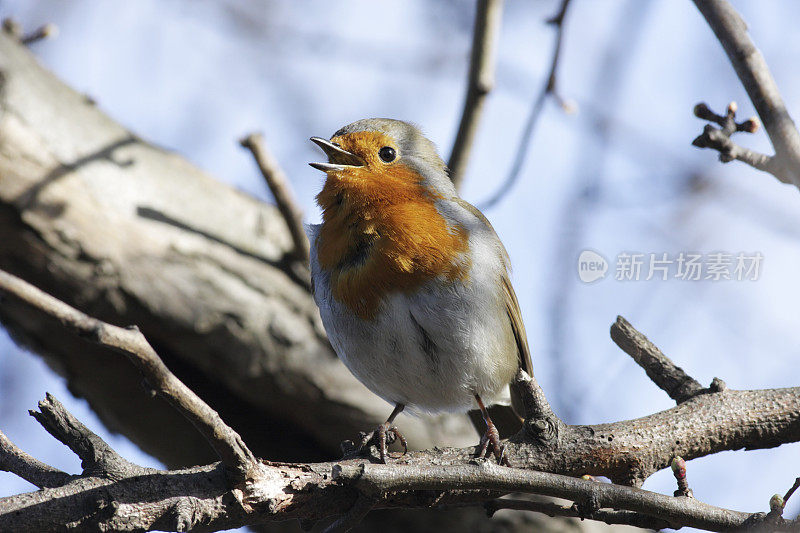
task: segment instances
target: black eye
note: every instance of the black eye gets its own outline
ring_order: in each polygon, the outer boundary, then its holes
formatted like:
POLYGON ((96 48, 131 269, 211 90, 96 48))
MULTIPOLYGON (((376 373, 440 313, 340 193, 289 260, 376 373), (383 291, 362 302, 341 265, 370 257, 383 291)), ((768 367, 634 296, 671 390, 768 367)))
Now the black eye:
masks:
POLYGON ((379 157, 385 162, 390 162, 396 159, 396 152, 394 148, 387 146, 383 146, 379 151, 379 157))

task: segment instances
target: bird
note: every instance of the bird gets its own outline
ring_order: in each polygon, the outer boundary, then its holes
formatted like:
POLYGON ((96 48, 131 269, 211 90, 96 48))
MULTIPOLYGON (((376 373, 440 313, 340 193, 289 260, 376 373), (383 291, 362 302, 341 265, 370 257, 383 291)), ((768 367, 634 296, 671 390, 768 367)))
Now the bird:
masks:
POLYGON ((376 444, 383 464, 388 456, 387 443, 399 440, 407 453, 407 441, 393 422, 404 409, 414 414, 469 411, 477 404, 487 428, 476 449, 476 457, 494 457, 499 463, 508 464, 499 433, 485 406, 502 397, 520 368, 532 376, 532 362, 519 304, 510 280, 510 258, 488 219, 475 207, 459 197, 434 144, 412 123, 386 118, 361 119, 337 130, 331 138, 310 137, 326 155, 329 161, 309 164, 327 175, 316 200, 321 210, 321 224, 308 225, 312 290, 324 326, 336 354, 355 377, 372 392, 395 407, 386 421, 371 432, 364 434, 355 451, 360 452, 371 443, 376 444))

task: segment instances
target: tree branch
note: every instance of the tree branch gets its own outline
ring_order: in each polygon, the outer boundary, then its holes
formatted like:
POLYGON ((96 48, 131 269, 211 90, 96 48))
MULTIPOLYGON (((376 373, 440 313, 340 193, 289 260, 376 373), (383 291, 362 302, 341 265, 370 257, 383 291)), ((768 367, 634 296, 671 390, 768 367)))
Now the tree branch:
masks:
POLYGON ((800 188, 800 135, 782 100, 780 93, 761 52, 757 49, 748 34, 746 24, 727 0, 694 0, 695 4, 719 40, 763 123, 776 154, 771 157, 746 150, 734 145, 729 139, 723 141, 717 134, 707 146, 773 175, 784 183, 791 183, 800 188))
POLYGON ((58 27, 52 23, 48 23, 39 27, 32 32, 21 37, 20 42, 27 46, 41 40, 54 38, 58 36, 58 27))
POLYGON ((697 395, 704 391, 702 385, 687 374, 662 353, 647 337, 638 331, 623 317, 618 316, 616 321, 611 327, 610 334, 613 341, 626 353, 631 356, 638 365, 644 369, 650 379, 660 388, 679 404, 697 395))
POLYGON ((64 408, 62 404, 47 392, 45 400, 39 402, 38 406, 41 411, 29 411, 30 415, 36 419, 51 435, 71 449, 82 461, 82 468, 85 475, 101 476, 111 479, 122 479, 128 475, 142 473, 144 469, 130 463, 124 459, 97 435, 92 432, 64 408))
MULTIPOLYGON (((152 347, 136 327, 125 329, 100 321, 77 310, 20 279, 0 270, 0 294, 13 297, 57 319, 66 327, 93 342, 125 354, 146 378, 150 384, 193 424, 215 450, 225 465, 244 477, 255 461, 255 457, 236 432, 224 423, 217 413, 183 383, 166 367, 152 347)), ((101 461, 92 449, 98 447, 87 438, 82 446, 83 452, 73 449, 85 461, 101 461), (91 458, 90 453, 97 457, 91 458)), ((43 420, 40 415, 34 415, 49 431, 53 424, 46 424, 47 420, 54 421, 53 416, 43 420)), ((82 432, 81 427, 73 427, 72 432, 82 432)), ((60 425, 65 428, 71 424, 64 420, 60 425)), ((67 430, 63 429, 52 434, 62 433, 67 430)), ((49 405, 40 406, 43 410, 49 405)), ((101 455, 107 452, 100 450, 101 455)))
POLYGON ((509 174, 493 195, 488 199, 478 206, 482 211, 491 208, 509 192, 515 184, 521 172, 537 122, 543 111, 545 102, 549 96, 554 97, 565 111, 572 113, 575 105, 567 101, 559 94, 556 74, 561 52, 565 19, 570 0, 562 0, 558 13, 546 22, 555 27, 554 43, 550 65, 550 69, 543 86, 534 101, 522 133, 509 174))
POLYGON ((0 432, 0 470, 12 473, 40 488, 63 486, 73 478, 68 474, 36 459, 20 449, 9 440, 6 435, 0 432))
MULTIPOLYGON (((344 515, 336 527, 352 525, 372 507, 417 507, 457 505, 488 501, 513 490, 566 498, 576 501, 578 512, 589 518, 604 507, 664 519, 674 528, 685 524, 719 531, 767 520, 772 528, 797 527, 772 513, 755 515, 716 508, 690 498, 665 496, 636 488, 572 478, 588 473, 607 476, 617 483, 637 485, 656 470, 670 465, 675 456, 694 458, 724 450, 765 448, 800 440, 800 388, 753 391, 723 391, 697 395, 673 408, 640 419, 590 426, 567 426, 556 419, 534 379, 520 372, 516 386, 531 397, 524 401, 529 417, 522 432, 506 444, 507 457, 520 468, 503 468, 485 460, 475 465, 473 448, 440 448, 407 454, 392 466, 364 464, 362 459, 317 464, 253 463, 245 480, 232 489, 215 465, 180 471, 159 472, 101 466, 117 463, 117 455, 91 439, 91 433, 69 416, 53 414, 64 410, 49 397, 42 412, 49 430, 78 453, 91 468, 81 477, 65 485, 0 500, 0 531, 59 530, 67 522, 98 529, 187 529, 202 525, 203 530, 221 529, 267 521, 294 518, 316 520, 332 514, 344 515), (553 417, 557 430, 552 438, 543 438, 535 423, 553 417)), ((84 331, 70 307, 45 300, 44 304, 69 327, 84 331)), ((9 277, 0 277, 0 290, 36 301, 42 296, 9 284, 9 277)), ((597 517, 633 518, 628 515, 609 515, 605 510, 597 517)))
POLYGON ((494 86, 495 54, 502 14, 503 0, 477 0, 477 9, 475 19, 467 92, 458 130, 448 162, 450 177, 456 188, 459 189, 465 174, 471 149, 473 145, 486 97, 494 86))
POLYGON ((418 467, 375 465, 344 466, 334 471, 335 478, 345 481, 363 493, 375 496, 390 494, 408 490, 486 490, 504 493, 518 492, 538 494, 578 501, 589 496, 595 499, 601 507, 610 507, 632 511, 648 516, 668 517, 673 529, 688 526, 717 531, 740 527, 752 514, 715 507, 693 499, 672 497, 641 489, 528 470, 500 466, 488 461, 483 461, 478 464, 418 467))
MULTIPOLYGON (((659 524, 657 517, 674 529, 685 525, 716 531, 723 531, 766 520, 766 514, 753 515, 712 506, 691 498, 667 496, 644 490, 526 469, 502 467, 490 461, 474 462, 471 449, 439 449, 410 453, 395 465, 367 464, 358 459, 329 463, 306 464, 264 463, 252 471, 253 477, 231 490, 220 464, 166 472, 136 467, 120 471, 118 480, 88 473, 62 486, 0 499, 0 531, 61 531, 65 524, 78 524, 85 529, 124 531, 135 530, 216 530, 276 520, 299 518, 313 521, 347 510, 345 517, 334 524, 335 529, 353 524, 373 507, 419 507, 461 505, 490 500, 489 509, 510 505, 494 501, 497 496, 511 492, 522 492, 569 499, 577 503, 576 514, 584 518, 644 523, 651 516, 651 525, 659 524)), ((769 523, 777 530, 797 527, 797 523, 772 516, 769 523)), ((74 449, 81 449, 72 441, 84 439, 84 434, 66 432, 61 437, 74 449)), ((529 459, 536 454, 533 448, 528 448, 529 459)), ((55 401, 55 411, 64 409, 55 401)), ((59 418, 72 419, 68 413, 59 418)), ((711 398, 705 394, 696 400, 711 398)), ((549 508, 558 514, 570 514, 549 508)))
POLYGON ((240 140, 240 145, 250 151, 254 158, 264 179, 273 195, 276 205, 287 225, 294 244, 294 253, 300 261, 309 262, 309 241, 303 227, 302 212, 295 199, 288 179, 275 158, 267 148, 262 134, 252 133, 240 140))

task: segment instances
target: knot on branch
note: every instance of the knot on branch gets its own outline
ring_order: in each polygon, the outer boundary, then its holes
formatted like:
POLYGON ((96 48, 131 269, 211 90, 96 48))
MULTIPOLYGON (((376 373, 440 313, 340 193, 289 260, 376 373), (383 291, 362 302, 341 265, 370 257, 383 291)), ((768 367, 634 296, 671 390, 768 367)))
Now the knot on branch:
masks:
POLYGON ((159 527, 180 532, 189 531, 199 522, 199 506, 196 498, 192 497, 178 499, 170 508, 168 512, 163 516, 166 523, 159 523, 159 527))
POLYGON ((726 391, 727 387, 726 382, 717 377, 714 377, 709 387, 709 391, 713 393, 726 391))
MULTIPOLYGON (((553 444, 558 442, 559 435, 564 424, 553 412, 541 388, 533 377, 528 375, 524 370, 520 369, 511 385, 512 393, 512 398, 522 403, 525 420, 523 427, 524 440, 540 444, 553 444)), ((515 409, 519 411, 521 409, 515 405, 515 409)))
POLYGON ((535 419, 526 419, 524 426, 525 433, 530 439, 540 443, 545 443, 553 441, 557 441, 559 430, 557 420, 550 418, 539 418, 535 419))

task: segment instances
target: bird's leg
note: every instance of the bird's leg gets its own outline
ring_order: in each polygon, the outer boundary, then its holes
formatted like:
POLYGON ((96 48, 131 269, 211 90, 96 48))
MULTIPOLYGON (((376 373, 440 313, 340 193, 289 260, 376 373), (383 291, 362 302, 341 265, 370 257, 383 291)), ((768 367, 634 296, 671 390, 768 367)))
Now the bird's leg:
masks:
POLYGON ((491 419, 487 410, 479 395, 475 393, 475 398, 481 411, 482 415, 487 427, 486 431, 481 439, 475 457, 489 457, 492 453, 499 464, 510 466, 508 459, 504 454, 505 448, 500 442, 500 436, 498 431, 491 419))
POLYGON ((393 424, 394 419, 404 410, 405 405, 398 403, 386 421, 371 432, 364 435, 356 449, 356 453, 359 453, 373 441, 377 445, 380 457, 382 463, 386 464, 386 458, 389 454, 387 448, 387 443, 392 443, 395 439, 400 441, 404 449, 403 454, 408 453, 407 442, 405 438, 393 424))

